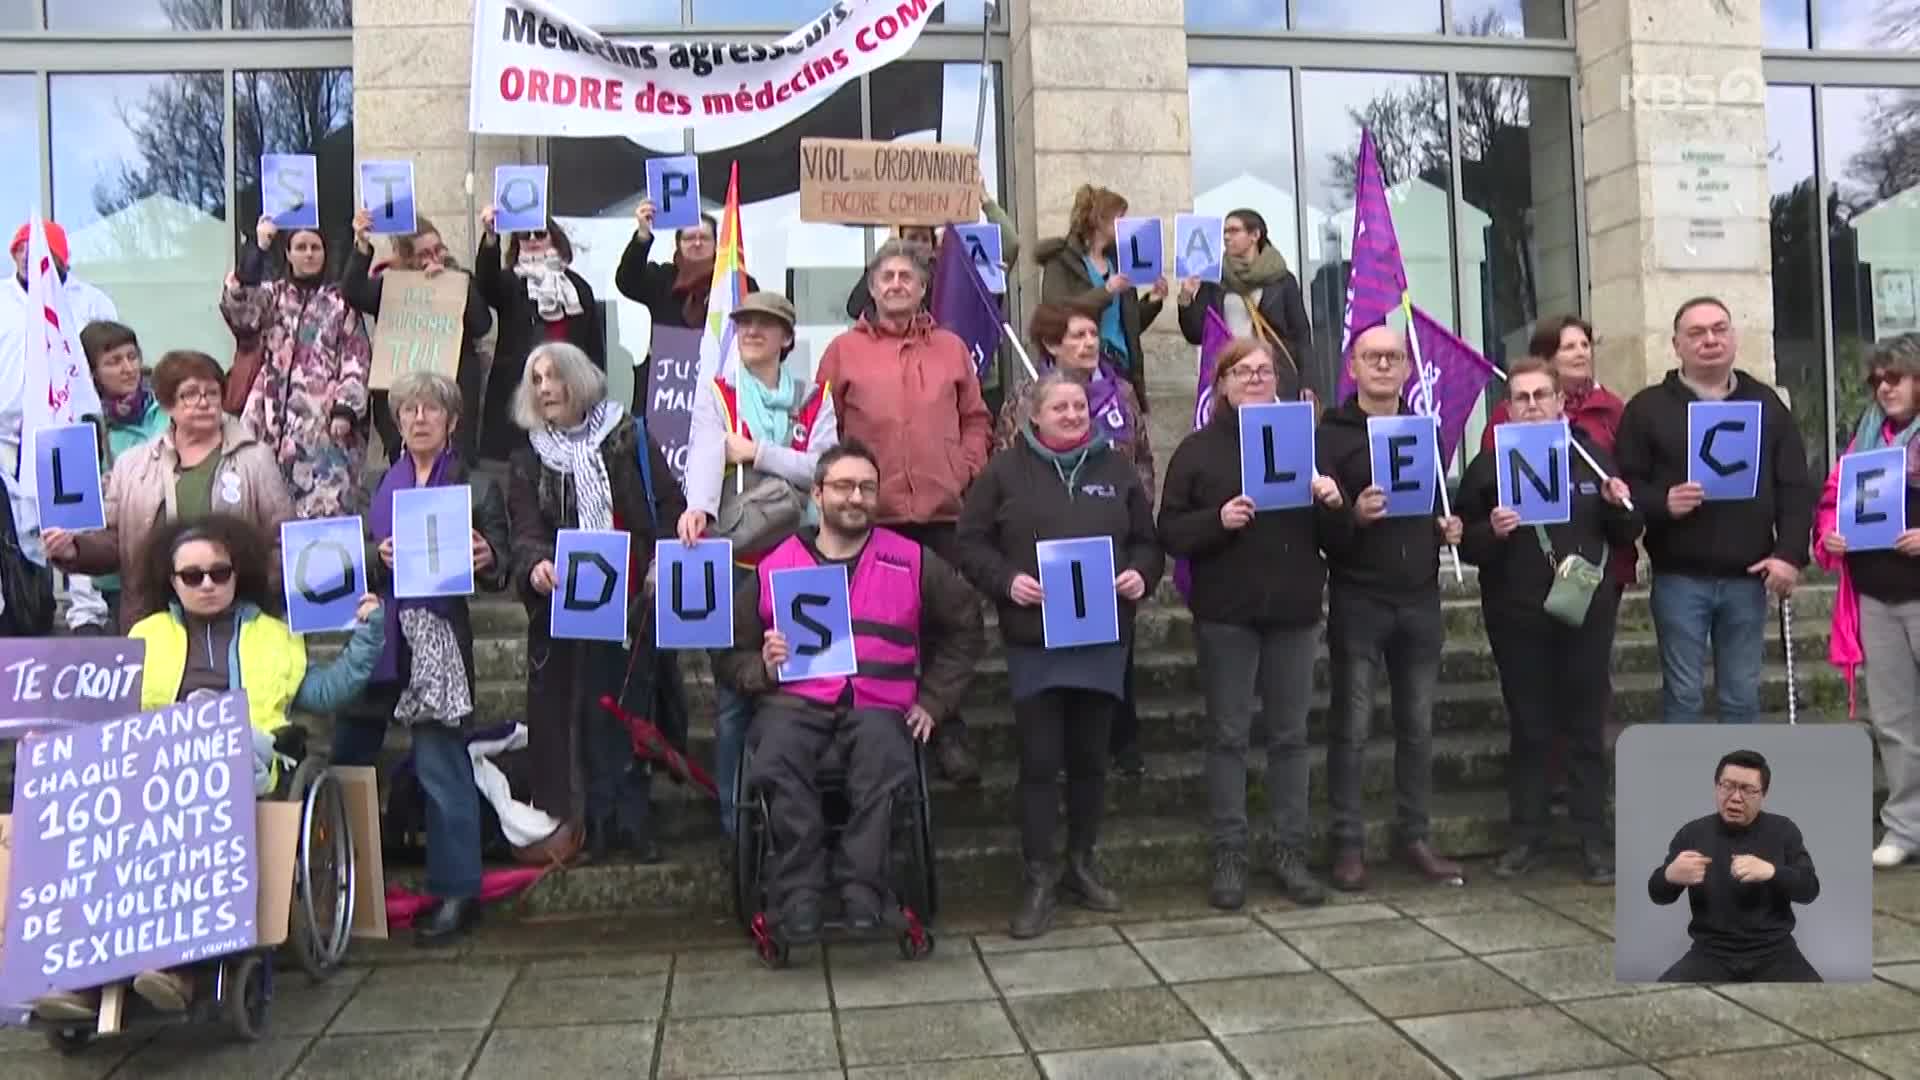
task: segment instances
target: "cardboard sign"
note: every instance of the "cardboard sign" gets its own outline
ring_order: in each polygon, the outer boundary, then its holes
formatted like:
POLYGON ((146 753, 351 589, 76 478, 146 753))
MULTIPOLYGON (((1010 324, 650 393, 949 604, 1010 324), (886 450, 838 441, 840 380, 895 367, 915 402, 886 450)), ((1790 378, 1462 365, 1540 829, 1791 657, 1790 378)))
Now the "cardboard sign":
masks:
POLYGON ((648 198, 655 204, 654 229, 679 229, 699 225, 701 218, 697 155, 651 158, 645 163, 648 198))
POLYGON ((317 229, 319 225, 317 163, 314 154, 266 154, 261 157, 261 182, 262 212, 281 229, 317 229))
POLYGON ((412 161, 368 161, 359 164, 359 205, 370 212, 372 219, 371 233, 375 235, 414 235, 417 231, 414 167, 412 161))
POLYGON ((1161 218, 1121 217, 1115 222, 1117 260, 1116 269, 1137 288, 1148 288, 1164 275, 1165 265, 1161 218))
POLYGON ((1387 517, 1435 514, 1438 475, 1437 456, 1437 426, 1433 417, 1424 414, 1386 417, 1369 417, 1367 425, 1373 485, 1385 491, 1387 517))
POLYGON ((466 485, 399 490, 393 492, 394 596, 400 599, 471 595, 476 591, 472 539, 471 491, 466 485))
POLYGON ((851 621, 847 567, 834 565, 779 570, 770 574, 774 628, 786 638, 790 655, 778 672, 781 683, 824 677, 854 675, 858 667, 851 621))
POLYGON ((1118 598, 1114 585, 1115 561, 1111 537, 1041 541, 1035 545, 1042 593, 1043 645, 1048 649, 1115 643, 1119 641, 1118 598))
POLYGON ((90 988, 147 970, 163 969, 251 948, 258 940, 257 900, 260 880, 253 781, 253 739, 246 694, 235 690, 113 720, 93 727, 29 735, 18 747, 13 845, 4 956, 0 958, 0 1001, 25 1002, 53 990, 90 988))
POLYGON ((624 531, 563 529, 558 531, 554 564, 557 587, 551 599, 549 635, 555 639, 597 640, 624 643, 627 631, 630 536, 624 531))
POLYGON ((137 711, 143 679, 145 640, 133 638, 64 637, 60 638, 0 638, 0 737, 16 737, 28 730, 104 721, 137 711))
POLYGON ((107 524, 105 520, 97 427, 89 423, 38 428, 33 433, 33 464, 39 496, 41 526, 77 531, 101 529, 107 524))
POLYGON ((495 232, 503 236, 511 233, 544 231, 547 227, 549 199, 549 168, 543 165, 504 165, 496 167, 493 205, 495 212, 495 232))
POLYGON ((1701 485, 1708 501, 1752 499, 1756 497, 1759 477, 1762 416, 1762 403, 1751 401, 1693 401, 1687 405, 1687 481, 1701 485))
POLYGON ((1257 510, 1295 509, 1313 505, 1311 486, 1315 473, 1314 405, 1305 401, 1242 405, 1239 410, 1242 493, 1252 499, 1257 510))
POLYGON ((388 936, 384 872, 380 824, 381 808, 375 767, 330 766, 329 772, 339 783, 348 814, 356 880, 353 915, 350 925, 350 937, 384 939, 388 936))
POLYGON ((647 417, 647 434, 659 445, 677 480, 683 480, 689 451, 691 419, 695 394, 702 392, 699 381, 700 355, 703 330, 654 325, 652 335, 647 417))
POLYGON ((390 270, 382 274, 381 310, 375 326, 368 385, 382 389, 390 387, 399 375, 412 371, 426 371, 456 378, 464 333, 464 313, 469 291, 467 273, 447 269, 431 277, 420 271, 390 270))
POLYGON ((1572 506, 1571 446, 1568 424, 1564 419, 1550 422, 1521 423, 1509 422, 1494 427, 1498 504, 1516 512, 1522 525, 1562 524, 1571 520, 1572 506))
POLYGON ((915 142, 886 142, 851 139, 803 138, 800 142, 800 215, 802 222, 874 225, 943 225, 976 221, 980 207, 981 176, 977 149, 968 145, 915 142))
POLYGON ((1884 449, 1844 454, 1840 460, 1837 490, 1837 531, 1846 540, 1849 553, 1892 549, 1899 535, 1906 530, 1906 448, 1892 447, 1884 449))
POLYGON ((725 649, 733 647, 732 547, 729 540, 704 539, 689 547, 676 539, 656 540, 655 556, 656 578, 654 609, 657 647, 664 649, 725 649))
POLYGON ((1223 217, 1189 214, 1178 214, 1175 219, 1174 240, 1174 254, 1176 262, 1176 276, 1182 279, 1197 278, 1202 281, 1217 283, 1221 281, 1224 258, 1223 217))
POLYGON ((1007 288, 1006 271, 1003 262, 1002 233, 997 225, 987 223, 950 226, 960 239, 987 289, 997 295, 1005 294, 1007 288))
POLYGON ((283 586, 287 605, 289 629, 298 634, 352 629, 360 598, 368 591, 362 518, 355 516, 283 522, 281 529, 283 586))

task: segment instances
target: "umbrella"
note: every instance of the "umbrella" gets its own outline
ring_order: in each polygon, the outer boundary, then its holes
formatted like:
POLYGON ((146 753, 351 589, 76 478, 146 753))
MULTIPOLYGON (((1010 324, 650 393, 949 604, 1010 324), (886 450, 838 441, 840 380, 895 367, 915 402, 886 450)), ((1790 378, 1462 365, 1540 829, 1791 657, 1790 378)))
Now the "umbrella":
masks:
POLYGON ((600 705, 619 720, 627 729, 636 755, 659 763, 682 782, 691 784, 718 799, 717 784, 698 764, 691 761, 673 747, 655 725, 625 708, 611 695, 601 697, 600 705))

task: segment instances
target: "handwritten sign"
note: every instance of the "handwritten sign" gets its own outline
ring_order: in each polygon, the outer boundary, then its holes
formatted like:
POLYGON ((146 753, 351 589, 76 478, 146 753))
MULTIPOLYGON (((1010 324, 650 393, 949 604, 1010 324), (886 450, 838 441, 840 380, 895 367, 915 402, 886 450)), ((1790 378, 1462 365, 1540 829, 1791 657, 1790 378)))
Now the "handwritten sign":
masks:
POLYGON ((1151 286, 1164 275, 1165 263, 1161 218, 1121 217, 1115 221, 1117 261, 1117 270, 1136 287, 1144 288, 1151 286))
POLYGON ((650 388, 647 399, 647 433, 660 447, 677 479, 684 479, 690 443, 691 416, 696 393, 702 392, 699 381, 700 351, 703 334, 700 330, 655 325, 652 334, 650 369, 650 388))
POLYGON ((1565 420, 1531 423, 1508 422, 1494 427, 1498 505, 1514 510, 1522 525, 1562 524, 1571 520, 1572 490, 1570 433, 1565 420))
POLYGON ((549 631, 551 638, 624 642, 627 631, 630 536, 624 531, 563 529, 558 531, 554 564, 557 587, 551 599, 549 631))
POLYGON ((649 159, 646 163, 647 196, 655 205, 654 227, 658 229, 677 229, 691 227, 700 224, 700 196, 698 180, 698 159, 693 154, 649 159))
POLYGON ((319 224, 317 164, 314 154, 263 154, 261 158, 261 185, 262 211, 280 229, 317 229, 319 224))
POLYGON ((1224 257, 1224 219, 1218 216, 1179 214, 1175 217, 1174 248, 1177 276, 1217 283, 1221 280, 1224 257))
POLYGON ((1041 541, 1035 545, 1042 592, 1043 644, 1048 649, 1116 643, 1119 639, 1118 600, 1114 585, 1115 561, 1111 537, 1041 541))
POLYGON ((118 718, 93 726, 28 735, 18 747, 12 866, 6 904, 5 953, 0 958, 0 1001, 27 1001, 53 990, 81 989, 252 947, 258 940, 257 901, 259 874, 253 783, 253 741, 245 691, 234 691, 118 718))
POLYGON ((958 225, 950 226, 959 237, 988 291, 997 295, 1004 294, 1007 288, 1006 273, 1003 263, 1002 237, 999 227, 991 223, 958 225))
POLYGON ((1425 415, 1368 417, 1367 426, 1373 485, 1386 492, 1386 516, 1432 515, 1435 511, 1437 486, 1437 427, 1433 418, 1425 415))
POLYGON ((655 557, 657 580, 654 601, 656 643, 661 649, 725 649, 733 647, 732 545, 728 540, 710 539, 688 546, 675 539, 656 540, 655 557))
POLYGON ((1315 474, 1314 406, 1306 402, 1275 402, 1242 405, 1239 410, 1242 493, 1252 499, 1257 510, 1293 509, 1312 505, 1311 485, 1315 474))
POLYGON ((975 221, 980 208, 981 174, 977 150, 973 146, 940 143, 867 141, 851 139, 803 138, 800 142, 800 214, 802 222, 885 225, 937 225, 975 221))
POLYGON ((493 205, 495 210, 495 229, 500 234, 543 231, 547 228, 549 197, 549 168, 543 165, 504 165, 496 167, 493 205))
POLYGON ((16 737, 26 730, 77 723, 92 723, 126 715, 137 709, 143 678, 145 643, 142 639, 73 637, 67 638, 0 638, 0 737, 16 737))
POLYGON ((472 540, 471 491, 466 485, 401 490, 393 492, 394 596, 399 599, 473 595, 476 587, 472 540))
POLYGON ((106 525, 103 500, 98 437, 98 429, 89 423, 37 428, 33 433, 33 459, 42 526, 77 531, 101 529, 106 525))
POLYGON ((360 597, 368 590, 362 520, 356 516, 284 522, 281 527, 282 573, 290 629, 297 634, 352 629, 360 597))
POLYGON ((372 218, 371 233, 375 235, 414 235, 417 231, 414 167, 412 161, 367 161, 359 164, 359 205, 369 211, 372 218))
POLYGON ((790 657, 780 666, 779 679, 783 683, 816 678, 854 675, 858 667, 850 614, 849 584, 846 566, 834 565, 780 570, 770 574, 771 602, 775 629, 787 639, 790 657))
POLYGON ((1837 530, 1846 541, 1849 553, 1892 549, 1899 535, 1906 530, 1906 450, 1900 446, 1846 454, 1841 458, 1837 488, 1837 530))
POLYGON ((1753 499, 1757 494, 1760 461, 1762 404, 1754 401, 1692 401, 1687 405, 1687 474, 1689 482, 1700 484, 1708 501, 1753 499))
POLYGON ((469 290, 467 274, 447 269, 431 277, 420 271, 390 270, 381 275, 381 306, 375 328, 369 386, 387 389, 399 375, 416 370, 456 377, 464 332, 463 318, 469 290))

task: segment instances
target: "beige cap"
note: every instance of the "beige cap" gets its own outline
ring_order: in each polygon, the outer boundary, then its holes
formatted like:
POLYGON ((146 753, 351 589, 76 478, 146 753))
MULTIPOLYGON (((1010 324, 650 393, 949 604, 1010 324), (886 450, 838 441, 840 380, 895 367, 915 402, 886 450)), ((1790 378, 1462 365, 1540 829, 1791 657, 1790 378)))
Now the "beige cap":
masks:
POLYGON ((785 323, 791 332, 796 326, 796 314, 793 305, 782 295, 769 291, 756 291, 745 296, 731 313, 730 318, 737 318, 742 314, 752 312, 774 317, 785 323))

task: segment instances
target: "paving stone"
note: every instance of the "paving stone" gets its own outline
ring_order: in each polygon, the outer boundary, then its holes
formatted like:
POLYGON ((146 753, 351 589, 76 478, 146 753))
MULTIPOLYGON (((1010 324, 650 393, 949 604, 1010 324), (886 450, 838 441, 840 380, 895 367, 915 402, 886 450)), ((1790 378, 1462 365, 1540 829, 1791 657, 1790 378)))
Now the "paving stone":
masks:
POLYGON ((974 940, 981 954, 1015 953, 1042 950, 1080 948, 1090 946, 1121 944, 1123 939, 1112 926, 1094 925, 1053 930, 1038 938, 1022 940, 1002 935, 978 935, 974 940))
POLYGON ((1419 1080, 1426 1077, 1444 1078, 1448 1075, 1399 1032, 1380 1020, 1363 1023, 1224 1038, 1226 1049, 1255 1080, 1320 1080, 1331 1077, 1391 1077, 1397 1080, 1419 1080))
POLYGON ((666 1022, 658 1073, 663 1077, 685 1077, 808 1069, 837 1069, 840 1064, 832 1015, 825 1011, 784 1015, 693 1019, 671 1018, 666 1022))
MULTIPOLYGON (((744 946, 716 949, 692 949, 675 954, 672 967, 675 974, 718 972, 742 974, 766 970, 750 948, 744 946)), ((823 968, 824 951, 819 945, 813 945, 791 950, 787 966, 781 970, 794 972, 817 971, 823 968)))
POLYGON ((1484 957, 1485 962, 1549 1001, 1560 1001, 1623 994, 1654 992, 1673 988, 1659 983, 1625 983, 1616 981, 1614 975, 1613 944, 1598 944, 1496 954, 1484 957))
POLYGON ((674 956, 670 952, 606 952, 559 958, 540 959, 529 962, 524 969, 524 978, 535 979, 597 975, 620 975, 635 976, 667 973, 674 964, 674 956))
POLYGON ((1323 968, 1356 967, 1395 962, 1448 958, 1461 955, 1457 948, 1412 920, 1400 920, 1392 922, 1368 923, 1283 931, 1280 936, 1315 964, 1323 968))
POLYGON ((1457 959, 1348 969, 1337 972, 1334 977, 1383 1016, 1396 1018, 1536 1004, 1539 998, 1474 958, 1457 959))
POLYGON ((1911 990, 1920 990, 1920 963, 1909 963, 1878 966, 1874 969, 1874 976, 1911 990))
POLYGON ((707 1017, 798 1012, 829 1009, 830 1001, 825 973, 821 966, 768 970, 749 958, 742 970, 674 971, 668 1009, 673 1017, 707 1017))
MULTIPOLYGON (((286 1076, 312 1041, 308 1036, 267 1037, 252 1043, 233 1042, 224 1032, 212 1031, 202 1025, 183 1025, 161 1029, 157 1037, 129 1057, 115 1073, 117 1077, 140 1078, 177 1077, 188 1080, 264 1080, 286 1076)), ((0 1075, 13 1076, 7 1070, 0 1070, 0 1075)))
POLYGON ((1015 1054, 1023 1048, 1000 1004, 991 1000, 866 1009, 843 1009, 838 1012, 840 1039, 847 1065, 890 1065, 1015 1054))
POLYGON ((1425 1050, 1463 1078, 1491 1077, 1631 1063, 1630 1057, 1553 1008, 1542 1006, 1467 1013, 1399 1021, 1399 1026, 1425 1050))
POLYGON ((1920 1031, 1900 1034, 1875 1036, 1836 1041, 1830 1045, 1832 1049, 1872 1067, 1889 1076, 1902 1077, 1920 1076, 1920 1031))
POLYGON ((1415 890, 1382 894, 1374 898, 1411 917, 1420 918, 1500 911, 1536 909, 1536 904, 1504 885, 1457 887, 1434 885, 1415 890))
POLYGON ((42 1048, 0 1050, 0 1075, 10 1080, 99 1080, 107 1075, 128 1056, 128 1047, 105 1053, 92 1052, 82 1055, 70 1057, 49 1049, 39 1032, 31 1032, 42 1048))
POLYGON ((1543 1075, 1537 1080, 1662 1080, 1662 1074, 1650 1067, 1641 1065, 1614 1068, 1568 1071, 1543 1075))
POLYGON ((1865 983, 1788 984, 1749 984, 1717 987, 1719 993, 1809 1038, 1825 1040, 1909 1030, 1920 1026, 1920 997, 1905 989, 1877 981, 1865 983))
POLYGON ((1895 872, 1877 872, 1874 876, 1872 895, 1874 910, 1909 919, 1920 920, 1920 873, 1910 868, 1895 872))
POLYGON ((1197 919, 1157 921, 1123 925, 1117 928, 1127 939, 1135 943, 1152 941, 1241 934, 1258 930, 1252 918, 1245 916, 1225 916, 1197 919))
POLYGON ((1366 1021, 1375 1018, 1362 1002, 1327 974, 1311 973, 1190 983, 1174 986, 1173 991, 1216 1037, 1321 1025, 1366 1021))
POLYGON ((1872 919, 1873 931, 1873 955, 1875 963, 1892 963, 1920 961, 1920 926, 1890 916, 1875 914, 1872 919))
POLYGON ((274 997, 270 1007, 269 1030, 273 1036, 317 1035, 324 1031, 368 976, 369 970, 362 968, 344 968, 323 983, 311 984, 303 977, 276 980, 274 997))
POLYGON ((977 955, 959 938, 955 947, 938 946, 932 954, 914 963, 902 960, 893 942, 834 946, 831 951, 829 964, 834 1005, 841 1009, 985 999, 996 996, 977 955))
POLYGON ((514 968, 501 966, 422 964, 377 969, 365 980, 327 1030, 330 1035, 368 1034, 384 1032, 483 1029, 490 1025, 515 975, 514 968))
POLYGON ((1230 1064, 1212 1042, 1198 1041, 1146 1046, 1138 1046, 1043 1055, 1040 1059, 1042 1069, 1048 1080, 1165 1080, 1172 1077, 1219 1077, 1232 1075, 1230 1064))
POLYGON ((1123 945, 1053 951, 989 955, 986 959, 988 970, 1003 995, 1009 998, 1032 995, 1156 985, 1156 980, 1152 971, 1131 948, 1123 945))
POLYGON ((1655 993, 1572 1002, 1562 1006, 1572 1016, 1641 1058, 1650 1060, 1784 1044, 1797 1040, 1791 1032, 1702 987, 1688 987, 1655 993))
POLYGON ((1257 929, 1249 933, 1211 937, 1159 940, 1138 943, 1135 948, 1164 980, 1171 983, 1255 975, 1298 973, 1311 970, 1311 964, 1268 931, 1257 929))
POLYGON ((555 1074, 557 1065, 568 1076, 595 1077, 643 1075, 653 1059, 655 1024, 641 1023, 541 1028, 502 1028, 490 1034, 467 1080, 513 1080, 555 1074))
POLYGON ((1574 903, 1566 903, 1553 908, 1557 913, 1610 940, 1614 938, 1616 925, 1616 909, 1611 899, 1574 903))
POLYGON ((1137 1043, 1163 1042, 1204 1037, 1205 1031, 1170 990, 1154 988, 1078 992, 1018 998, 1008 1001, 1008 1008, 1029 1045, 1036 1051, 1072 1050, 1137 1043))
POLYGON ((1595 943, 1604 940, 1590 930, 1560 915, 1535 907, 1521 909, 1421 918, 1420 923, 1469 952, 1479 954, 1595 943))
POLYGON ((1037 1080, 1040 1074, 1033 1060, 1023 1055, 1015 1057, 997 1057, 933 1063, 917 1063, 910 1066, 881 1066, 852 1068, 847 1071, 847 1080, 1037 1080))
POLYGON ((1393 908, 1377 903, 1354 903, 1342 904, 1330 903, 1323 906, 1310 908, 1294 908, 1260 913, 1256 916, 1261 923, 1275 931, 1398 919, 1402 916, 1393 908))
POLYGON ((359 1080, 375 1076, 385 1080, 442 1080, 464 1074, 483 1038, 481 1031, 447 1031, 426 1033, 410 1032, 369 1035, 328 1036, 317 1040, 291 1076, 295 1080, 359 1080))
POLYGON ((1662 1061, 1659 1068, 1672 1080, 1751 1080, 1755 1077, 1791 1077, 1795 1080, 1852 1080, 1875 1077, 1879 1074, 1825 1047, 1805 1043, 1794 1045, 1662 1061))
POLYGON ((501 1027, 547 1027, 576 1024, 616 1024, 653 1020, 661 1015, 668 979, 665 974, 634 976, 594 975, 563 978, 521 979, 510 992, 495 1023, 501 1027))

